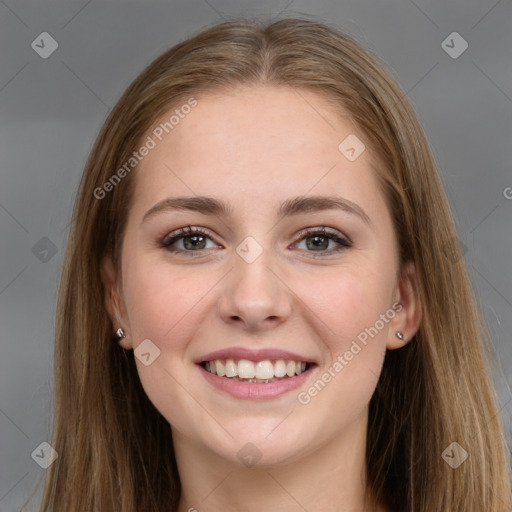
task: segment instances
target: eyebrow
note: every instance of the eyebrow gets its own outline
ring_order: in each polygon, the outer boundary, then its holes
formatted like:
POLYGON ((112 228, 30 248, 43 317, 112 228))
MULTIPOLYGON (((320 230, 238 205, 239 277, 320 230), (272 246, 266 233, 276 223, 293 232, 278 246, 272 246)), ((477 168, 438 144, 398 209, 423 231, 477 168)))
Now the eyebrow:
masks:
MULTIPOLYGON (((369 217, 361 207, 355 203, 347 199, 333 196, 298 196, 284 201, 280 206, 277 213, 277 217, 279 220, 287 216, 291 216, 328 210, 340 210, 353 215, 357 216, 371 227, 371 222, 369 217)), ((158 213, 177 210, 193 211, 212 216, 222 216, 226 217, 231 215, 233 211, 230 204, 221 200, 212 197, 204 196, 190 196, 186 197, 179 197, 167 198, 157 203, 143 215, 142 224, 158 213)))

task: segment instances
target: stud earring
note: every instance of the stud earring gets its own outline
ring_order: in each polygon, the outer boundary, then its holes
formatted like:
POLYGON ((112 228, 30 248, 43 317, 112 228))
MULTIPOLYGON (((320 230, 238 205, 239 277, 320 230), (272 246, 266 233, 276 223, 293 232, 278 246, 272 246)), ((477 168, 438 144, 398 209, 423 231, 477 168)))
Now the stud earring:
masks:
POLYGON ((125 334, 122 328, 121 327, 116 331, 116 335, 121 339, 121 338, 125 338, 125 334))
POLYGON ((399 331, 398 332, 397 330, 396 335, 400 340, 404 340, 404 338, 405 338, 403 333, 399 331))

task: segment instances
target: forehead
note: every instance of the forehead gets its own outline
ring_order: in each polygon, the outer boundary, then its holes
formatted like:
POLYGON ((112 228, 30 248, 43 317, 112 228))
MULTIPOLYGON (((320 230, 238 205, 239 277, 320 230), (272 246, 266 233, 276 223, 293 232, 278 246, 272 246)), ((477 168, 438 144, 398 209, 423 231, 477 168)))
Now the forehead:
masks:
POLYGON ((364 135, 352 121, 326 97, 310 91, 288 87, 259 86, 255 87, 241 87, 228 91, 207 92, 193 97, 197 103, 193 108, 180 108, 188 102, 173 107, 154 124, 147 134, 154 142, 154 146, 139 164, 135 176, 135 197, 137 204, 146 209, 165 197, 183 195, 206 195, 231 198, 231 202, 243 201, 247 208, 262 207, 262 199, 279 202, 293 196, 336 192, 356 202, 379 192, 371 167, 371 157, 368 150, 364 150, 355 160, 349 160, 343 152, 343 141, 348 140, 360 145, 357 150, 363 148, 364 135))

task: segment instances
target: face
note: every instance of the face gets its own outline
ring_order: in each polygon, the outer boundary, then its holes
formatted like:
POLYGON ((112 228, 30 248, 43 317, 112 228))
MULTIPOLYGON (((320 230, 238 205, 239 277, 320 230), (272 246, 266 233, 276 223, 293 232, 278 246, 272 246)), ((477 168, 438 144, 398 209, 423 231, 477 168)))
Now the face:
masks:
MULTIPOLYGON (((398 252, 392 220, 372 169, 369 149, 361 151, 365 137, 349 119, 335 112, 325 99, 311 92, 271 87, 247 87, 220 94, 208 93, 196 97, 197 103, 160 141, 151 131, 147 133, 157 142, 134 171, 135 191, 123 239, 120 277, 106 261, 104 279, 116 301, 113 314, 127 334, 122 347, 135 350, 137 369, 146 394, 171 425, 175 440, 192 443, 207 453, 239 464, 252 442, 262 464, 288 463, 365 427, 368 405, 380 373, 386 348, 395 349, 406 343, 415 328, 407 280, 397 280, 398 252), (207 205, 226 204, 226 211, 197 210, 199 195, 211 198, 207 205), (184 197, 196 200, 176 210, 168 200, 184 197), (337 200, 340 207, 312 202, 317 197, 337 200), (404 342, 395 337, 397 329, 407 333, 404 342)), ((168 121, 175 108, 160 120, 168 121)))

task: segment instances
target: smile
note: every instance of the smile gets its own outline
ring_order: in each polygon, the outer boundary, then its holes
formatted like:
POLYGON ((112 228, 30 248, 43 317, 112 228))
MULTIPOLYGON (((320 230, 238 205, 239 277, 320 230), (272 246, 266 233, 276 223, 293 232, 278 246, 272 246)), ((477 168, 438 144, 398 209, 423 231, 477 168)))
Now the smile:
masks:
POLYGON ((256 361, 252 361, 248 359, 236 359, 213 359, 201 362, 196 365, 203 377, 214 389, 237 399, 262 400, 275 399, 301 387, 311 376, 314 370, 318 365, 311 362, 282 359, 267 359, 256 361))
POLYGON ((260 383, 269 383, 293 377, 302 374, 308 368, 308 363, 301 361, 285 360, 281 359, 273 361, 269 360, 263 360, 255 362, 245 359, 236 360, 232 359, 217 359, 204 362, 204 368, 212 374, 241 382, 260 383))

